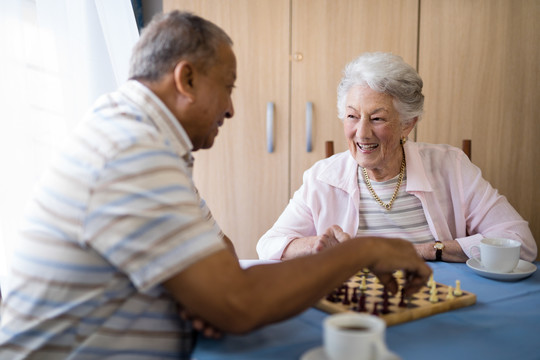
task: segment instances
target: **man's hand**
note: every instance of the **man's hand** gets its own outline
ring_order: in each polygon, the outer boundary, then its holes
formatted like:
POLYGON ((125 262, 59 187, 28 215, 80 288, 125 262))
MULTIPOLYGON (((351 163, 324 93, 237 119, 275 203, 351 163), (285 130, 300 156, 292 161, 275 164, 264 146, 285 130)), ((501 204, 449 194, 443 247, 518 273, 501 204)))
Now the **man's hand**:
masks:
POLYGON ((184 309, 180 309, 179 313, 181 318, 186 321, 190 321, 194 329, 201 333, 205 337, 215 339, 219 339, 223 337, 223 332, 214 327, 202 319, 197 317, 192 316, 184 309))
POLYGON ((410 242, 399 239, 388 239, 377 240, 376 244, 377 252, 384 254, 373 263, 368 268, 378 277, 382 284, 386 286, 390 292, 395 294, 398 289, 398 285, 393 275, 394 270, 403 269, 405 273, 405 280, 404 289, 405 295, 412 295, 425 285, 432 271, 424 262, 417 252, 417 250, 410 242))

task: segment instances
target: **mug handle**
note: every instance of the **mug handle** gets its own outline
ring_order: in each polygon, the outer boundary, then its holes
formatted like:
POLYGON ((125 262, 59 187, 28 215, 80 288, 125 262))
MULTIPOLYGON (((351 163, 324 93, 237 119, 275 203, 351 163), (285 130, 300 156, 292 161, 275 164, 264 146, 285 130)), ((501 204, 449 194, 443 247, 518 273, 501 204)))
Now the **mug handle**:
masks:
POLYGON ((475 260, 479 263, 481 263, 481 251, 479 246, 477 245, 472 245, 469 249, 470 255, 471 253, 471 258, 475 260), (479 257, 473 255, 473 249, 477 249, 479 257))

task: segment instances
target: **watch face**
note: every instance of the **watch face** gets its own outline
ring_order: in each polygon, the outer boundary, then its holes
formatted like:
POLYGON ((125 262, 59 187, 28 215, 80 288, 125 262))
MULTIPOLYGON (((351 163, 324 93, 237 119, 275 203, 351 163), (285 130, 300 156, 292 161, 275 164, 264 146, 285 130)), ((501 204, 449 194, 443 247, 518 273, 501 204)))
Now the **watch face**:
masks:
POLYGON ((433 246, 437 249, 442 250, 444 248, 444 244, 443 244, 439 242, 438 242, 433 246))

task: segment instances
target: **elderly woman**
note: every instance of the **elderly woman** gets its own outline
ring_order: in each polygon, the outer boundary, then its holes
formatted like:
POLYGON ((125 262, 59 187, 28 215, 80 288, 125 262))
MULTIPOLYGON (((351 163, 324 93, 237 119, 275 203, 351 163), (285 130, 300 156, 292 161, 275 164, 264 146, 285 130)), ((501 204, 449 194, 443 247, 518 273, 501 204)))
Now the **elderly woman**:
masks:
POLYGON ((406 141, 423 111, 422 80, 415 70, 398 56, 387 53, 366 53, 347 65, 338 88, 338 111, 348 143, 349 150, 318 162, 305 172, 302 185, 272 228, 258 241, 257 249, 260 259, 287 259, 317 252, 345 240, 347 236, 337 239, 331 235, 337 226, 350 236, 379 236, 404 238, 414 243, 418 254, 427 260, 440 260, 452 262, 465 262, 470 256, 469 248, 485 237, 501 237, 514 239, 522 243, 521 258, 530 262, 536 258, 537 248, 528 225, 503 196, 482 177, 480 169, 472 164, 462 150, 449 146, 406 141))

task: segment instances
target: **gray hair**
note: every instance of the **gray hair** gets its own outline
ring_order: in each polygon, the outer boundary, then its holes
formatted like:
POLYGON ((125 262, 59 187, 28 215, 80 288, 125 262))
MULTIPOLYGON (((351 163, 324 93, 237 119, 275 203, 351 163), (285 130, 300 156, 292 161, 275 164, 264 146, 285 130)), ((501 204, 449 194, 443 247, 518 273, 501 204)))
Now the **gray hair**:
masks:
POLYGON ((197 69, 206 72, 215 62, 219 46, 225 43, 232 46, 232 40, 223 30, 214 24, 200 17, 188 12, 181 12, 176 10, 168 13, 156 15, 148 25, 143 29, 140 37, 133 50, 130 63, 129 78, 141 80, 156 81, 173 69, 179 61, 184 60, 192 62, 197 69))
POLYGON ((424 97, 422 93, 423 81, 414 68, 403 61, 402 57, 389 53, 376 52, 374 53, 365 53, 360 56, 348 64, 343 71, 343 77, 338 85, 337 98, 338 117, 343 120, 345 116, 346 98, 348 93, 352 87, 359 85, 363 86, 367 85, 373 90, 391 95, 394 99, 393 103, 400 116, 401 121, 405 123, 410 121, 416 117, 420 117, 423 111, 423 107, 424 97))

